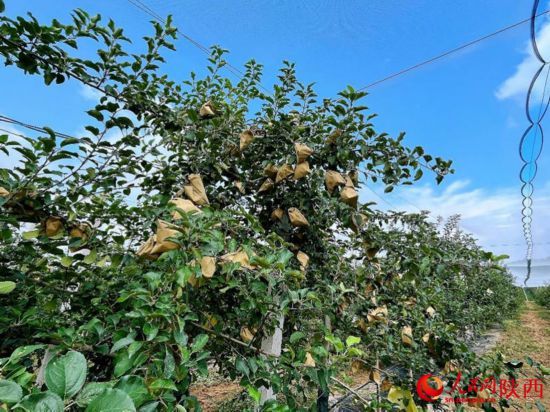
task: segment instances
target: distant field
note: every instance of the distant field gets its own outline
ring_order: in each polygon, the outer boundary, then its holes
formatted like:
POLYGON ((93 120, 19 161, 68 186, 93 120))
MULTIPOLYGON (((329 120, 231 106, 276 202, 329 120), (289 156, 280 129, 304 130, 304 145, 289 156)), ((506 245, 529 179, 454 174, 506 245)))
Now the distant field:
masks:
MULTIPOLYGON (((528 282, 528 286, 542 286, 546 284, 550 284, 550 264, 547 265, 533 266, 531 270, 531 276, 528 282)), ((526 275, 526 266, 521 266, 511 265, 507 266, 516 278, 516 283, 519 285, 523 285, 523 281, 526 275)))

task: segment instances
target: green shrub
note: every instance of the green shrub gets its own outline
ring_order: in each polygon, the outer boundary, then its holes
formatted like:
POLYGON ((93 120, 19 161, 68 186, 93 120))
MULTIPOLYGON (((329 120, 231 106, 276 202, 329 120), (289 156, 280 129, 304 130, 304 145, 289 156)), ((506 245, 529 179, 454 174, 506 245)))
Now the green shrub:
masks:
POLYGON ((542 306, 550 309, 550 285, 546 285, 546 286, 539 287, 535 289, 533 295, 534 295, 534 299, 538 304, 542 306))

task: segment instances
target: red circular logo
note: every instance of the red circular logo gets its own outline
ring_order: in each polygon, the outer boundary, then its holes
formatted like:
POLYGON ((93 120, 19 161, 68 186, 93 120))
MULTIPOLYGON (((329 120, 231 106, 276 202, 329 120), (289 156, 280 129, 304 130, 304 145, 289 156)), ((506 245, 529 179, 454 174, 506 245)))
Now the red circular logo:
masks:
POLYGON ((437 400, 443 391, 443 383, 440 378, 437 377, 430 374, 425 374, 418 379, 416 387, 418 396, 423 400, 429 402, 433 402, 437 400))

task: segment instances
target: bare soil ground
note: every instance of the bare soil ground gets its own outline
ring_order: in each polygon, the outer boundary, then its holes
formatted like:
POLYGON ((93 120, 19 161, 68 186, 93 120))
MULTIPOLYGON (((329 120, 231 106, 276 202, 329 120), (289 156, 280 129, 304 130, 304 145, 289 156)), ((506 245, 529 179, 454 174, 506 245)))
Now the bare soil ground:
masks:
POLYGON ((242 388, 237 383, 226 381, 221 382, 201 383, 193 385, 191 389, 191 394, 197 397, 202 406, 203 410, 206 412, 213 412, 217 410, 220 403, 232 398, 241 392, 242 388))

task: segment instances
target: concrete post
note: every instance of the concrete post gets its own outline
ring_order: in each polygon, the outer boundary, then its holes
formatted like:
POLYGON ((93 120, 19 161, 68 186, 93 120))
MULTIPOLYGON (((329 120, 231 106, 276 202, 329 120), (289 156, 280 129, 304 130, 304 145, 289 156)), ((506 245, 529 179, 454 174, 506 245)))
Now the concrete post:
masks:
MULTIPOLYGON (((279 357, 281 355, 282 345, 282 338, 284 322, 284 317, 282 314, 279 318, 279 324, 275 330, 272 336, 267 337, 262 340, 261 345, 261 350, 266 353, 279 357)), ((261 403, 262 405, 267 401, 275 398, 272 388, 260 387, 261 397, 261 403)))

